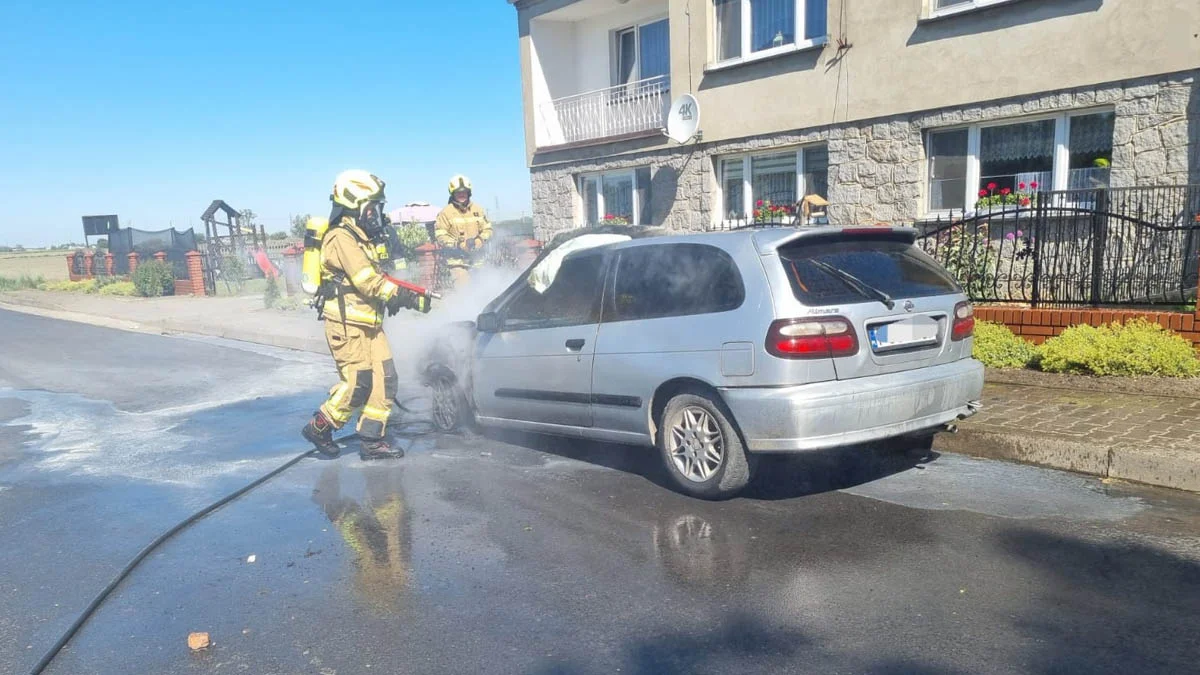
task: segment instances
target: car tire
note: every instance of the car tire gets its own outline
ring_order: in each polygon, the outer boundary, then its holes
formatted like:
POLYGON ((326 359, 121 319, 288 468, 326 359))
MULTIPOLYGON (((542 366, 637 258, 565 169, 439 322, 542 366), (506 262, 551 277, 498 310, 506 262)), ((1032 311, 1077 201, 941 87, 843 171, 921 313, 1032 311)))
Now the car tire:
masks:
POLYGON ((738 431, 732 421, 732 416, 722 402, 702 393, 681 393, 670 399, 665 406, 660 422, 656 442, 664 465, 674 484, 683 492, 691 496, 709 500, 722 500, 737 496, 751 480, 758 458, 747 452, 738 431))
POLYGON ((471 413, 467 399, 455 376, 446 369, 438 369, 429 374, 428 381, 432 396, 431 417, 432 424, 438 432, 449 433, 460 431, 470 426, 471 413))

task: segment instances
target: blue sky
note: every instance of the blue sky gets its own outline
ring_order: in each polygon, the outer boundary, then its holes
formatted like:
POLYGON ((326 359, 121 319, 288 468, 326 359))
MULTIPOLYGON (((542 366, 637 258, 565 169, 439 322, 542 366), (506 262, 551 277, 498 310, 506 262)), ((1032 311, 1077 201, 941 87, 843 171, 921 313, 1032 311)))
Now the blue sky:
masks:
POLYGON ((129 0, 112 3, 7 1, 0 31, 0 200, 6 212, 0 227, 0 244, 38 245, 82 240, 81 215, 117 213, 123 223, 146 229, 201 227, 199 216, 213 198, 222 198, 238 209, 253 209, 269 230, 286 229, 289 213, 328 213, 328 193, 335 175, 344 168, 366 168, 387 180, 390 207, 416 200, 444 203, 447 178, 460 171, 473 180, 477 200, 501 218, 529 211, 530 191, 525 165, 516 12, 504 0, 460 0, 456 2, 227 2, 193 3, 129 0))

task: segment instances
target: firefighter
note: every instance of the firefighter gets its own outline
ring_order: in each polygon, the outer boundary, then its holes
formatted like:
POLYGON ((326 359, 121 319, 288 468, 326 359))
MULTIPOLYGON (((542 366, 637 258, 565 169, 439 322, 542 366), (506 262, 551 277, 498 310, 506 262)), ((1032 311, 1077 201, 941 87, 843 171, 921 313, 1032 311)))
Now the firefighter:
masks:
POLYGON ((429 298, 396 285, 381 272, 390 240, 384 215, 384 182, 366 171, 352 170, 337 176, 331 197, 334 206, 320 242, 321 282, 316 295, 327 341, 341 379, 301 433, 326 456, 336 456, 340 450, 331 435, 359 412, 357 430, 361 443, 360 457, 367 459, 404 456, 402 450, 389 444, 386 434, 392 403, 397 391, 398 377, 386 335, 381 327, 385 311, 394 316, 402 307, 428 313, 429 298))
POLYGON ((458 174, 450 179, 448 189, 450 194, 447 206, 436 216, 435 237, 439 246, 449 251, 445 261, 450 268, 455 286, 460 287, 468 280, 470 267, 479 266, 482 262, 474 262, 483 246, 492 237, 492 226, 483 207, 472 201, 472 187, 468 177, 458 174))

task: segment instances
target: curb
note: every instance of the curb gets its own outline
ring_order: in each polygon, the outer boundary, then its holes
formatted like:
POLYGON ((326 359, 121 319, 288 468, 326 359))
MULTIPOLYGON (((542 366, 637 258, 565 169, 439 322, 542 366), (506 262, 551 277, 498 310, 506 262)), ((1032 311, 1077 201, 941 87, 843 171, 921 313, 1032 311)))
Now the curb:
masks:
POLYGON ((1200 493, 1200 456, 1197 452, 1178 449, 1120 445, 1108 446, 1044 434, 1001 433, 972 429, 964 422, 955 434, 940 434, 935 437, 934 450, 983 458, 1010 461, 1107 478, 1119 479, 1154 486, 1200 493))

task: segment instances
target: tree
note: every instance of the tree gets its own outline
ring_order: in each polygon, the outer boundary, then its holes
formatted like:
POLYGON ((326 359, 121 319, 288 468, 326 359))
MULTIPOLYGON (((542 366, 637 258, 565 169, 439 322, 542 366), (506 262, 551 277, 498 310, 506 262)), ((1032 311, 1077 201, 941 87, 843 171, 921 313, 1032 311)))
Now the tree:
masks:
POLYGON ((97 239, 95 243, 95 248, 98 250, 105 250, 109 248, 108 242, 107 238, 102 237, 97 239))
POLYGON ((257 215, 252 209, 246 209, 241 212, 241 217, 239 222, 241 227, 252 231, 256 229, 257 225, 256 221, 257 215))
POLYGON ((273 232, 268 235, 268 239, 273 240, 285 240, 290 238, 292 236, 288 232, 284 232, 273 232))
POLYGON ((307 225, 307 221, 311 218, 309 214, 293 216, 291 220, 291 235, 298 239, 303 239, 305 235, 307 225))

